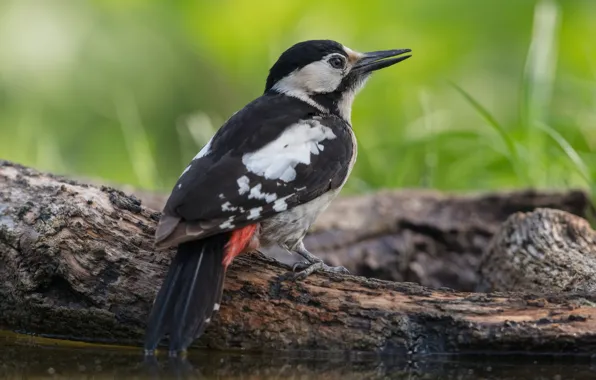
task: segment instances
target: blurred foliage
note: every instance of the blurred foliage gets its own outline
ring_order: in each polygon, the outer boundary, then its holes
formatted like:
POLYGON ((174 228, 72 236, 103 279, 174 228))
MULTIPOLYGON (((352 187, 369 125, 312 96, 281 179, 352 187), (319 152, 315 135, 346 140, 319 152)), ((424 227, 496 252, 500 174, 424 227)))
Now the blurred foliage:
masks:
POLYGON ((269 67, 280 53, 298 40, 329 37, 359 51, 395 48, 412 48, 413 58, 375 75, 358 97, 353 109, 353 122, 359 141, 359 159, 346 191, 364 191, 381 187, 428 187, 450 190, 532 187, 584 187, 596 192, 596 44, 596 0, 537 1, 529 0, 432 0, 332 1, 207 0, 151 1, 131 0, 5 0, 0 3, 0 157, 54 172, 90 177, 168 191, 188 162, 228 116, 262 93, 269 67))

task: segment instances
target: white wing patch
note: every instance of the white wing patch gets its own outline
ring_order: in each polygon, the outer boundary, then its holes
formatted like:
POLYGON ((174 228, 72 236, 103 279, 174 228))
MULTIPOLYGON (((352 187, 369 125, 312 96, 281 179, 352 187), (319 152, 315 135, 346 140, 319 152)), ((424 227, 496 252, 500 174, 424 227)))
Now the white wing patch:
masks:
POLYGON ((248 220, 251 220, 259 218, 261 214, 263 207, 257 207, 249 210, 249 214, 247 217, 248 220))
POLYGON ((275 201, 273 205, 273 209, 278 212, 281 212, 287 210, 288 205, 285 200, 291 196, 286 196, 275 201))
POLYGON ((260 150, 243 155, 242 160, 248 171, 263 176, 268 179, 278 179, 285 182, 293 181, 296 177, 296 172, 295 167, 299 164, 310 164, 311 160, 311 155, 318 155, 323 149, 320 143, 324 140, 331 140, 337 138, 331 129, 316 121, 311 121, 307 122, 303 121, 289 127, 275 140, 264 146, 260 150))
POLYGON ((219 225, 219 228, 222 229, 234 228, 234 224, 232 222, 235 218, 235 216, 230 216, 226 221, 219 225))
POLYGON ((242 195, 249 191, 250 188, 249 183, 250 181, 248 177, 247 176, 243 176, 239 178, 238 177, 237 183, 239 187, 239 195, 242 195))
POLYGON ((232 206, 232 204, 228 201, 221 205, 222 212, 223 211, 235 211, 239 208, 237 207, 232 206))
POLYGON ((248 197, 250 199, 260 199, 264 200, 268 203, 270 203, 276 200, 277 198, 277 194, 273 193, 269 193, 261 192, 262 186, 262 184, 259 184, 250 189, 250 193, 248 197))

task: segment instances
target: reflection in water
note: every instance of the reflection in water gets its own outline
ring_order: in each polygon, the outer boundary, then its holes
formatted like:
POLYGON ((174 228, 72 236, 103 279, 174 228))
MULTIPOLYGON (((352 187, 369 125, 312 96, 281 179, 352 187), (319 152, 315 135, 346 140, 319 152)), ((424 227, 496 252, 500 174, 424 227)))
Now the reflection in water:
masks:
POLYGON ((497 380, 522 379, 526 380, 539 379, 559 380, 582 379, 596 379, 596 365, 587 357, 564 358, 517 356, 484 356, 464 357, 442 356, 420 357, 409 361, 404 358, 388 357, 380 358, 362 354, 334 355, 315 353, 273 354, 259 354, 213 351, 192 351, 186 359, 170 359, 163 357, 151 360, 144 360, 140 349, 90 346, 74 347, 46 343, 40 344, 39 339, 23 339, 12 335, 0 334, 0 379, 17 379, 33 377, 41 377, 59 379, 104 379, 125 378, 148 379, 182 378, 197 379, 426 379, 492 379, 497 380))

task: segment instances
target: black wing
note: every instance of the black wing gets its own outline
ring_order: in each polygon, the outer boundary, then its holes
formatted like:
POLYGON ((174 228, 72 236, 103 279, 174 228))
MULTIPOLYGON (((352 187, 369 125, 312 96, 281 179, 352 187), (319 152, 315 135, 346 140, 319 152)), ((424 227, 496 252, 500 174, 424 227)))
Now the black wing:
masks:
POLYGON ((330 190, 340 187, 347 177, 354 149, 351 129, 348 123, 338 117, 321 113, 315 108, 296 99, 281 95, 273 95, 260 98, 232 117, 216 134, 211 141, 191 163, 177 182, 167 203, 156 235, 157 245, 168 246, 238 228, 258 222, 275 214, 312 200, 330 190))

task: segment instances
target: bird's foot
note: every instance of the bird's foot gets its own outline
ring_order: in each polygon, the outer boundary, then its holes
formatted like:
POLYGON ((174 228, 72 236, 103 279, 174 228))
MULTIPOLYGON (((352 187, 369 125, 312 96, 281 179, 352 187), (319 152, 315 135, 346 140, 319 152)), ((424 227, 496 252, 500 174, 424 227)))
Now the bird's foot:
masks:
POLYGON ((279 266, 289 271, 294 271, 294 268, 296 264, 289 264, 278 260, 272 259, 275 265, 279 266))
POLYGON ((259 250, 256 250, 255 253, 261 256, 260 257, 260 258, 272 264, 273 265, 281 267, 289 271, 293 271, 293 264, 286 263, 276 259, 266 254, 259 250))
POLYGON ((313 263, 307 262, 299 262, 294 264, 292 269, 295 273, 294 278, 296 280, 304 279, 313 273, 318 272, 323 272, 339 274, 349 274, 349 271, 345 267, 341 266, 336 266, 334 267, 326 265, 324 262, 319 260, 313 263))

